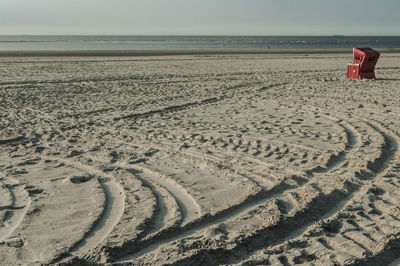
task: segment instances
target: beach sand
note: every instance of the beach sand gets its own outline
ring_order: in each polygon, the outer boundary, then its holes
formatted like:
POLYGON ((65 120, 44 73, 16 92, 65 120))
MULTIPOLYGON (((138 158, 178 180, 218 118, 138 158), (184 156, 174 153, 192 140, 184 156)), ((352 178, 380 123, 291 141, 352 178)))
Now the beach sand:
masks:
POLYGON ((115 264, 152 265, 252 265, 256 264, 287 265, 384 265, 398 262, 400 255, 400 100, 400 53, 382 53, 376 69, 377 80, 346 80, 346 65, 353 59, 351 53, 237 54, 208 54, 149 56, 84 56, 14 56, 3 54, 0 63, 0 265, 46 264, 77 265, 115 264))

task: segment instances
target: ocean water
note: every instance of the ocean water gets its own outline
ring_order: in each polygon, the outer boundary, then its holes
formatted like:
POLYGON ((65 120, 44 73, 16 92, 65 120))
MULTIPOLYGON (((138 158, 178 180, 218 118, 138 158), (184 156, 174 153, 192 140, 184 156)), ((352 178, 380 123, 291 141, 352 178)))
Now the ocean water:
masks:
POLYGON ((381 36, 377 37, 371 36, 321 36, 317 37, 307 36, 0 36, 0 51, 33 50, 162 50, 225 49, 324 49, 347 48, 366 46, 377 48, 400 48, 400 36, 381 36))

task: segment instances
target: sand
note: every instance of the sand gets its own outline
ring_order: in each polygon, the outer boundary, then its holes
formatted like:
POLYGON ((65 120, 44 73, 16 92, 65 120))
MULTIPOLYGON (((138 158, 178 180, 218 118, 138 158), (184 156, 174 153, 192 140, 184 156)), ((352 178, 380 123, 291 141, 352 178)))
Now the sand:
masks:
POLYGON ((208 54, 148 56, 84 56, 1 56, 0 64, 0 265, 33 265, 48 264, 71 265, 260 265, 397 265, 400 260, 400 113, 400 53, 382 53, 376 69, 377 80, 346 80, 346 64, 352 60, 351 53, 298 54, 208 54))

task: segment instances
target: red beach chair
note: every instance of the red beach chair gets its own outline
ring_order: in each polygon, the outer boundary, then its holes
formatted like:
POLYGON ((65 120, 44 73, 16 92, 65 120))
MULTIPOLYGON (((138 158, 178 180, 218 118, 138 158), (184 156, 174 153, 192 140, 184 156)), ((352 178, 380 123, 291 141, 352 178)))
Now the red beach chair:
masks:
POLYGON ((359 79, 360 75, 359 74, 359 64, 348 64, 347 67, 347 79, 359 79))
POLYGON ((381 56, 379 52, 368 47, 361 47, 359 48, 353 48, 353 64, 348 64, 347 71, 347 79, 374 79, 375 77, 374 69, 379 57, 381 56))

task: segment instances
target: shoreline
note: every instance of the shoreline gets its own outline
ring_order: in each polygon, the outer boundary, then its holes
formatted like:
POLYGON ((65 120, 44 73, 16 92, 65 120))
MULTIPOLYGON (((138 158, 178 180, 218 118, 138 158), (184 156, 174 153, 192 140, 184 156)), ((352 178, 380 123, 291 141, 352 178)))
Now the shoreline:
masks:
MULTIPOLYGON (((352 49, 239 49, 241 50, 233 49, 216 49, 214 50, 32 50, 0 51, 0 57, 57 57, 62 56, 69 57, 78 56, 80 57, 84 56, 91 57, 95 56, 106 57, 133 56, 133 57, 146 56, 164 56, 187 55, 233 55, 280 54, 287 54, 289 55, 294 54, 298 55, 305 54, 343 54, 352 53, 352 49)), ((379 52, 384 53, 400 53, 400 48, 387 48, 383 49, 379 49, 379 52)))

